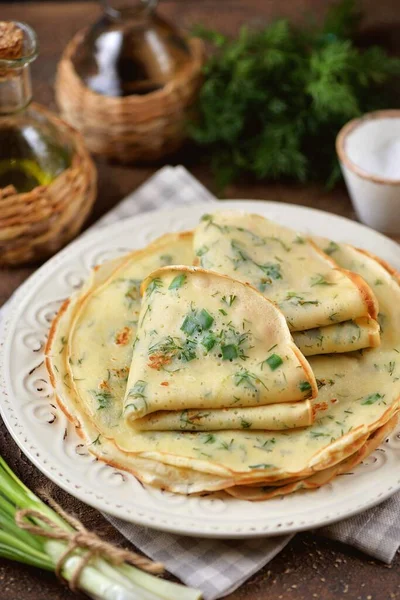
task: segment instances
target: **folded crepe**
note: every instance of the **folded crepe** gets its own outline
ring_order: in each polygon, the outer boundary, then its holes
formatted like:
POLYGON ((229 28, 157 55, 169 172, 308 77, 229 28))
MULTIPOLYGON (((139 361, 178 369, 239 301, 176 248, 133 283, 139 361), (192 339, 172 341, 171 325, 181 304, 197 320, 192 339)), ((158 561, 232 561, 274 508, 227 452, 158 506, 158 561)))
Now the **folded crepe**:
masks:
POLYGON ((380 342, 380 327, 378 322, 368 317, 362 317, 349 321, 345 321, 334 325, 311 329, 297 332, 293 332, 293 338, 297 346, 305 356, 311 356, 321 354, 350 352, 366 348, 379 346, 380 342))
POLYGON ((338 266, 331 257, 335 243, 320 248, 311 240, 258 215, 228 211, 203 216, 194 237, 195 262, 205 268, 220 272, 251 284, 279 306, 286 318, 292 332, 307 332, 294 335, 295 342, 306 356, 331 352, 345 352, 379 344, 379 330, 376 320, 378 307, 376 299, 371 289, 359 275, 338 266), (339 327, 335 324, 344 322, 345 326, 339 327))
POLYGON ((137 419, 132 423, 137 430, 172 431, 208 431, 241 429, 260 430, 280 430, 289 429, 311 425, 316 414, 309 399, 302 402, 273 404, 262 406, 243 408, 234 408, 199 410, 188 410, 160 411, 152 413, 145 417, 137 419))
MULTIPOLYGON (((142 284, 143 299, 124 404, 124 418, 130 422, 157 411, 179 411, 195 408, 205 410, 226 408, 259 407, 268 404, 294 402, 315 397, 317 393, 317 384, 308 363, 294 343, 283 315, 277 308, 253 287, 219 274, 195 267, 171 266, 154 271, 142 284)), ((238 420, 233 416, 230 421, 233 425, 238 420)), ((214 422, 222 416, 220 412, 214 422)))

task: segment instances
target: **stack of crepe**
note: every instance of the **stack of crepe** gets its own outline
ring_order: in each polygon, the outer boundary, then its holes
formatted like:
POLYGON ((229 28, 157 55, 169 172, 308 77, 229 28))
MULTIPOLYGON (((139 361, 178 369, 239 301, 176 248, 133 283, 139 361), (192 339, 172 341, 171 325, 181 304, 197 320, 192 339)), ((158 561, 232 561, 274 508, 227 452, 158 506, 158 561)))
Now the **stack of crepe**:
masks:
POLYGON ((320 486, 359 463, 379 445, 396 424, 400 403, 400 368, 397 363, 400 352, 400 282, 395 272, 379 259, 353 247, 318 238, 311 239, 255 215, 233 212, 221 212, 203 217, 196 231, 164 236, 146 248, 104 264, 94 270, 84 288, 64 303, 52 325, 46 351, 46 363, 60 406, 73 423, 91 453, 107 463, 130 471, 145 483, 184 494, 221 490, 243 499, 258 500, 320 486))

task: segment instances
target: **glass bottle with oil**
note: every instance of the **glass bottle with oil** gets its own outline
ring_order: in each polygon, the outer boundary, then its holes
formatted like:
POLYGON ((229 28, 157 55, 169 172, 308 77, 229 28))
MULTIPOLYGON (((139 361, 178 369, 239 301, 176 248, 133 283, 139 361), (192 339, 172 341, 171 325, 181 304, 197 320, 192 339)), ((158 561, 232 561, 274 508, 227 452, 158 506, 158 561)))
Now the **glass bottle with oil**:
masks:
POLYGON ((190 50, 185 40, 175 27, 156 13, 157 0, 128 0, 123 4, 124 0, 103 0, 104 11, 102 17, 90 28, 77 48, 73 60, 75 70, 89 88, 101 95, 119 97, 134 95, 142 95, 159 90, 169 82, 191 60, 190 50))
POLYGON ((26 23, 16 22, 0 22, 0 189, 12 185, 17 192, 27 192, 40 185, 48 185, 64 170, 70 166, 72 151, 70 143, 61 131, 40 111, 40 107, 30 106, 32 95, 30 73, 30 65, 38 56, 38 47, 35 33, 26 23))

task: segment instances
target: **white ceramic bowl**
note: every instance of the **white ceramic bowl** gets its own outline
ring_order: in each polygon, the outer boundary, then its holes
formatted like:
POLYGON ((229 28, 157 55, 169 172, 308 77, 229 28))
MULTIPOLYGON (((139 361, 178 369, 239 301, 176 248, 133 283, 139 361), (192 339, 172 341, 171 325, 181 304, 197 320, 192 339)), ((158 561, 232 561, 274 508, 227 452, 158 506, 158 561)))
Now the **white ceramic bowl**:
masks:
POLYGON ((377 230, 394 235, 400 234, 400 110, 384 110, 368 113, 360 118, 352 120, 343 127, 337 136, 336 148, 344 178, 354 207, 358 217, 362 222, 377 230))

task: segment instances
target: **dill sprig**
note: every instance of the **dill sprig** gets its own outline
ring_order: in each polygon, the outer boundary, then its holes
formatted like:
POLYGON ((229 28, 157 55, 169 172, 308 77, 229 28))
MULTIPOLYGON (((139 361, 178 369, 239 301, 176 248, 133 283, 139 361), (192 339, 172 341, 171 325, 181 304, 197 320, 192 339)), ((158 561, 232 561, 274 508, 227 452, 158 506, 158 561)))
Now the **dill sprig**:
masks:
POLYGON ((113 398, 112 394, 108 391, 104 390, 91 390, 91 392, 98 404, 97 409, 98 410, 105 409, 109 408, 110 405, 113 399, 113 398))
POLYGON ((231 240, 231 246, 234 256, 231 260, 232 260, 234 266, 234 270, 236 270, 246 262, 251 263, 266 275, 266 283, 272 283, 272 280, 282 279, 281 268, 278 263, 268 263, 262 264, 255 261, 247 252, 236 240, 231 240))
POLYGON ((380 46, 372 46, 362 51, 354 43, 359 19, 354 0, 344 0, 332 6, 322 27, 296 27, 284 18, 256 31, 243 26, 237 38, 231 40, 217 32, 198 26, 193 33, 213 44, 215 52, 207 61, 204 68, 205 80, 198 99, 198 120, 189 126, 190 135, 199 145, 203 146, 221 188, 244 173, 248 173, 258 179, 274 179, 288 178, 298 181, 322 180, 332 187, 340 177, 334 142, 339 129, 349 120, 371 110, 390 107, 397 100, 392 77, 400 74, 400 60, 389 57, 380 46))

